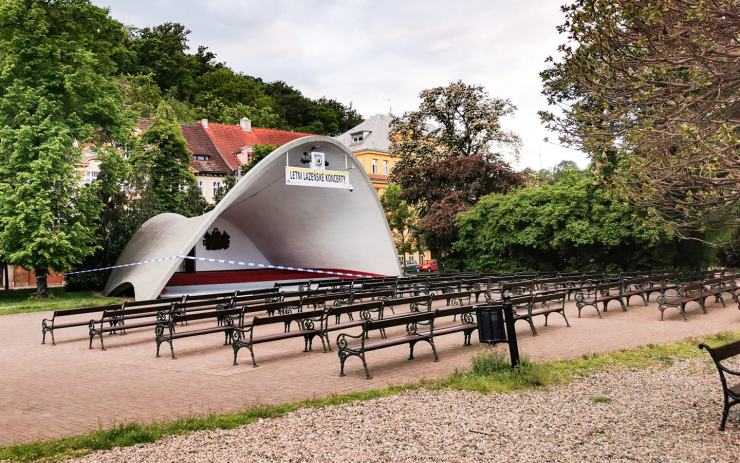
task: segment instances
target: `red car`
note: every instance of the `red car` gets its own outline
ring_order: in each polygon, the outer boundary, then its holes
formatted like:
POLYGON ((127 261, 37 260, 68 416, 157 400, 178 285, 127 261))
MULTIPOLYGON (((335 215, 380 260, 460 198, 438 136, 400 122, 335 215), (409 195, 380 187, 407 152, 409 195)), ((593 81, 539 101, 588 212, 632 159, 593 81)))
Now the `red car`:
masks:
POLYGON ((439 271, 439 267, 437 262, 436 259, 431 259, 419 265, 419 271, 425 271, 430 272, 439 271))

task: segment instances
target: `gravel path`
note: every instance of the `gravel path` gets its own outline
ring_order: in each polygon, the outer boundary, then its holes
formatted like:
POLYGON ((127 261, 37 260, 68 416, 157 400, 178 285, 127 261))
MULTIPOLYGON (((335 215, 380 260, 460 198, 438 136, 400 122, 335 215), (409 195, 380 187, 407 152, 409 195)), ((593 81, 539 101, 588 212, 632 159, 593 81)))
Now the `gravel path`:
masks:
POLYGON ((166 439, 156 443, 99 452, 74 461, 81 462, 319 462, 337 461, 356 462, 386 461, 401 462, 476 462, 485 460, 536 462, 740 462, 740 409, 732 410, 726 433, 717 432, 721 409, 721 390, 715 369, 704 360, 678 361, 668 368, 641 370, 623 370, 592 375, 567 385, 532 392, 486 395, 457 391, 419 391, 354 404, 296 411, 278 419, 264 420, 233 430, 200 432, 166 439), (595 397, 609 397, 600 402, 595 397))

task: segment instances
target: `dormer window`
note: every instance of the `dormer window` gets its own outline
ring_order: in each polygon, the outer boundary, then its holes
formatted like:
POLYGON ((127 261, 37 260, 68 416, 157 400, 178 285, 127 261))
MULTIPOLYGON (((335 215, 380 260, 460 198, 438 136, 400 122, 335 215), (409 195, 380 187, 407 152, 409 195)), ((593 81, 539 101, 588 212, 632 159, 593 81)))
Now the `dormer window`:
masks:
POLYGON ((208 161, 210 158, 210 156, 205 154, 194 154, 193 156, 194 160, 199 161, 208 161))
POLYGON ((362 132, 357 132, 350 134, 351 136, 352 143, 359 143, 363 141, 365 139, 368 132, 364 131, 360 131, 362 132))

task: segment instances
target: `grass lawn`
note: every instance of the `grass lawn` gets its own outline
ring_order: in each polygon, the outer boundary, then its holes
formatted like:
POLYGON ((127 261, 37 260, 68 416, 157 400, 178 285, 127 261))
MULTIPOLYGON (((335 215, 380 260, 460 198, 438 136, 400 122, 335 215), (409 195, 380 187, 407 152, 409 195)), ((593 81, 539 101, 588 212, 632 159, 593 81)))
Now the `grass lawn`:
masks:
MULTIPOLYGON (((326 398, 269 406, 252 407, 240 413, 217 414, 165 423, 143 425, 132 423, 79 436, 0 448, 0 460, 24 462, 38 460, 54 461, 116 447, 152 442, 167 436, 208 429, 229 429, 248 424, 262 418, 275 418, 301 408, 311 408, 342 404, 392 395, 420 388, 437 389, 458 389, 488 393, 500 393, 566 383, 586 374, 617 367, 638 368, 658 367, 668 365, 675 359, 710 357, 696 347, 701 341, 713 346, 720 345, 740 339, 740 331, 721 333, 704 339, 692 339, 660 345, 653 345, 606 354, 594 354, 575 359, 538 363, 523 362, 520 370, 510 370, 507 358, 496 353, 485 354, 474 357, 470 368, 439 380, 427 381, 375 390, 331 396, 326 398)), ((594 403, 607 403, 612 400, 606 396, 593 397, 594 403)))
POLYGON ((108 298, 92 291, 83 291, 69 292, 64 288, 49 288, 49 297, 45 300, 40 300, 35 298, 35 289, 26 289, 18 290, 0 291, 0 315, 67 309, 96 306, 119 303, 124 300, 120 298, 108 298))

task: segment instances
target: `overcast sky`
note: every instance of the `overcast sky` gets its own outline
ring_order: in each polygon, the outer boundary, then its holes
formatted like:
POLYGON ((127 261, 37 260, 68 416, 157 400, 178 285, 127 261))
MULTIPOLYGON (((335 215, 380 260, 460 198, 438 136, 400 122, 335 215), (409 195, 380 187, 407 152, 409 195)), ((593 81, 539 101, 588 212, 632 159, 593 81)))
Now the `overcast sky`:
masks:
POLYGON ((192 49, 205 44, 233 69, 268 81, 284 80, 311 98, 326 96, 354 106, 365 117, 391 110, 395 115, 417 108, 419 91, 460 79, 467 83, 483 85, 493 96, 510 99, 518 108, 516 114, 505 121, 505 126, 519 134, 524 142, 517 167, 550 167, 564 159, 574 160, 583 168, 588 160, 583 153, 544 142, 544 136, 556 141, 557 136, 546 131, 540 123, 536 111, 547 108, 539 76, 547 56, 555 53, 557 45, 563 41, 554 28, 563 21, 559 6, 564 0, 447 0, 344 0, 93 0, 96 4, 110 8, 112 16, 125 23, 140 27, 157 25, 168 21, 181 23, 191 30, 190 43, 192 49))

